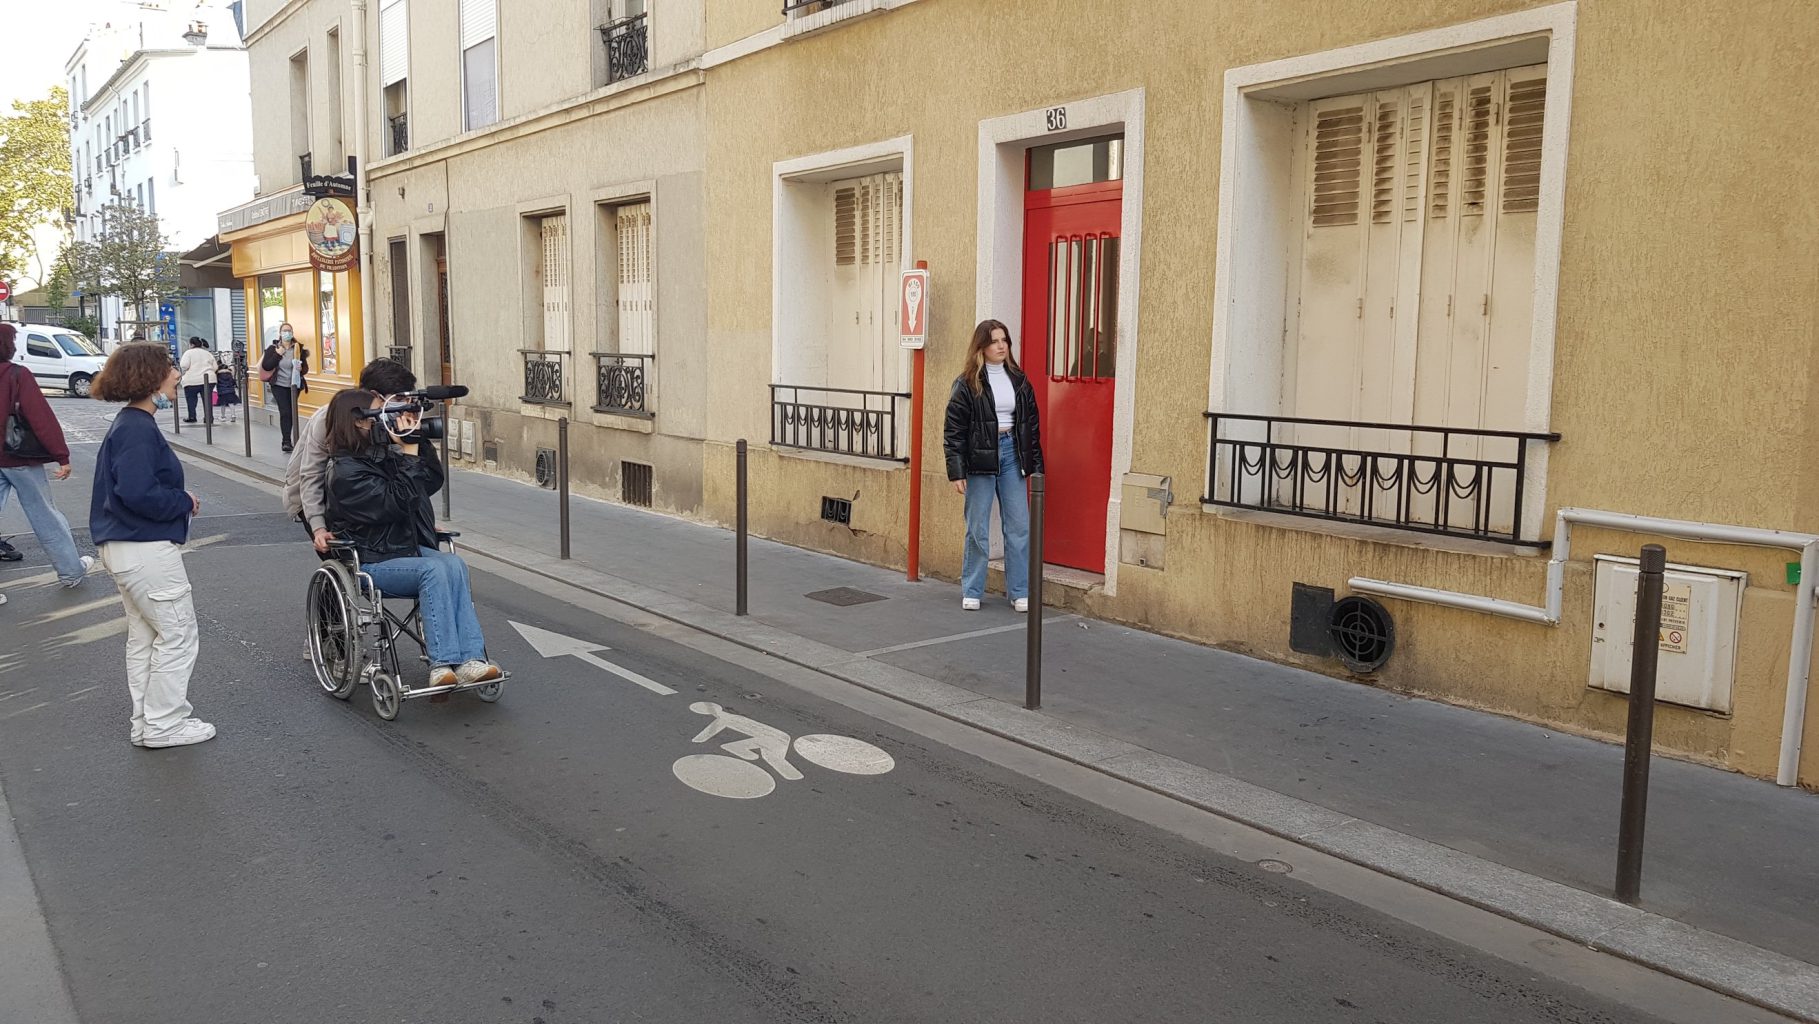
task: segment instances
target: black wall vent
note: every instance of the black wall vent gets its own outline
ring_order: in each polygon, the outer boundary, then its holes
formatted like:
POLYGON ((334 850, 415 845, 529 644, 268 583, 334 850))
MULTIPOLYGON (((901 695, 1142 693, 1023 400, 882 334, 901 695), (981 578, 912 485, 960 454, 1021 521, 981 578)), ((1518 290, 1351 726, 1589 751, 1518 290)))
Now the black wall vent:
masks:
POLYGON ((842 525, 851 525, 852 503, 850 499, 823 496, 821 507, 821 519, 842 525))
POLYGON ((1291 599, 1289 647, 1292 651, 1324 658, 1334 657, 1334 645, 1331 633, 1335 595, 1334 589, 1294 582, 1291 599))
POLYGON ((1386 662, 1393 652, 1395 639, 1393 620, 1385 607, 1369 597, 1352 595, 1340 599, 1333 605, 1330 632, 1334 652, 1347 667, 1358 673, 1373 673, 1386 662))
POLYGON ((555 449, 541 447, 536 450, 535 479, 538 485, 547 488, 555 488, 557 484, 557 454, 555 449))
POLYGON ((651 465, 627 461, 621 461, 621 502, 630 505, 648 508, 653 505, 653 469, 651 465))

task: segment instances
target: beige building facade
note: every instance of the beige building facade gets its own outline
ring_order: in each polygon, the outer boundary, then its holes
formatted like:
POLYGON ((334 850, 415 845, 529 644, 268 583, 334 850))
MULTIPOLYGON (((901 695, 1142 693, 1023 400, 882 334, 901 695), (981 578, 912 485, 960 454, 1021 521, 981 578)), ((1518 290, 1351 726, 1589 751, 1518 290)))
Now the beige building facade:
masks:
POLYGON ((750 441, 753 532, 873 564, 902 568, 909 558, 910 474, 921 467, 921 570, 952 579, 961 568, 961 501, 944 482, 939 422, 973 324, 1004 320, 1043 404, 1051 600, 1097 616, 1401 690, 1608 737, 1623 729, 1637 549, 1657 541, 1669 550, 1656 739, 1663 749, 1785 783, 1819 784, 1819 702, 1803 702, 1810 665, 1819 477, 1819 321, 1810 269, 1819 259, 1819 160, 1790 83, 1819 50, 1819 26, 1796 0, 1728 8, 1631 0, 1234 5, 1003 0, 461 0, 367 0, 373 351, 390 347, 424 378, 473 388, 455 411, 458 464, 536 479, 568 418, 576 490, 730 525, 736 441, 750 441), (925 385, 897 336, 899 275, 924 260, 931 274, 925 385))

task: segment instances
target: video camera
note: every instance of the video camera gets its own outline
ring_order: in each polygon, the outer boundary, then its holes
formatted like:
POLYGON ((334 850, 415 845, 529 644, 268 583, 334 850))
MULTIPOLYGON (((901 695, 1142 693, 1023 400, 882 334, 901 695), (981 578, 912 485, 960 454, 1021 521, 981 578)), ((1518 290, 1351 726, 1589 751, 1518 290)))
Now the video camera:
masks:
POLYGON ((446 435, 443 417, 428 415, 439 403, 468 396, 469 388, 458 385, 437 385, 391 396, 382 406, 359 411, 359 416, 378 420, 380 426, 393 436, 407 443, 414 443, 424 440, 440 440, 446 435), (412 412, 418 416, 417 429, 405 434, 397 429, 400 415, 412 412))

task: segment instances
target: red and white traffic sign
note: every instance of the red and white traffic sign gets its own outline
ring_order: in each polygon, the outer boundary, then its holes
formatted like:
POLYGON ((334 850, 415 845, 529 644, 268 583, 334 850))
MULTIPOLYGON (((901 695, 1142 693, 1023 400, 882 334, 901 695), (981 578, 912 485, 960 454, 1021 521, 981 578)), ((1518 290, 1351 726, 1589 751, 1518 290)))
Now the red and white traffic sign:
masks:
POLYGON ((918 268, 903 272, 900 291, 899 328, 902 347, 908 349, 922 349, 926 345, 928 312, 930 306, 929 283, 929 273, 927 269, 918 268))
POLYGON ((0 279, 0 302, 4 302, 8 300, 12 294, 10 283, 0 279))

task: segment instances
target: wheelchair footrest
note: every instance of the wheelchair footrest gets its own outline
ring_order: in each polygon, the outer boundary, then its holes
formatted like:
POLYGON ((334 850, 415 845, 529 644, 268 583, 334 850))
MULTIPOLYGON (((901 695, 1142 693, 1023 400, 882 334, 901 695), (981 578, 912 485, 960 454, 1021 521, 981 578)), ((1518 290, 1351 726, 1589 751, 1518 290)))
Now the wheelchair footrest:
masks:
POLYGON ((503 683, 511 678, 511 672, 505 671, 496 679, 478 682, 440 686, 425 686, 403 690, 402 697, 407 700, 482 688, 488 686, 503 683))

